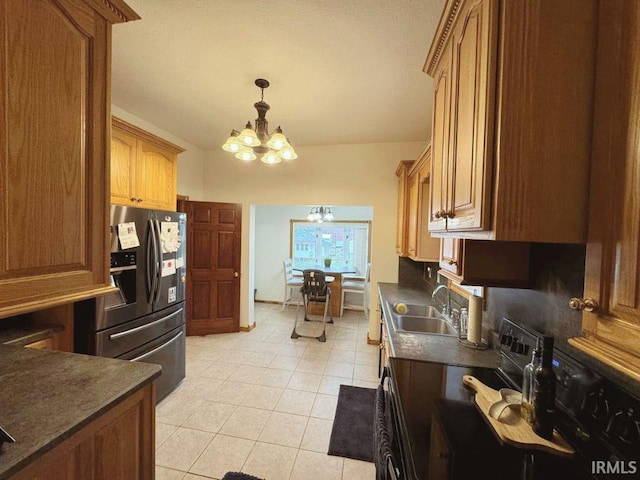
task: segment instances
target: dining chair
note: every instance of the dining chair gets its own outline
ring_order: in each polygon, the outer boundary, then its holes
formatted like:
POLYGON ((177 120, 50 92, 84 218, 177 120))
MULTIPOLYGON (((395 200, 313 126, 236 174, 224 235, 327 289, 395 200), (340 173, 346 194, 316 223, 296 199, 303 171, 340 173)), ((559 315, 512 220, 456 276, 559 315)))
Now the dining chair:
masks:
POLYGON ((326 342, 326 324, 333 321, 331 313, 331 290, 328 284, 327 277, 322 270, 312 269, 307 269, 303 271, 303 284, 300 290, 303 299, 304 311, 304 320, 309 321, 313 320, 308 316, 308 310, 309 302, 324 303, 323 326, 322 332, 319 336, 304 335, 297 332, 298 318, 298 314, 299 306, 296 311, 294 327, 291 336, 292 340, 300 337, 315 338, 322 342, 326 342))
POLYGON ((340 317, 342 317, 344 309, 350 309, 363 311, 365 313, 365 317, 368 318, 367 298, 368 296, 365 291, 365 287, 370 281, 370 263, 367 263, 364 276, 360 277, 356 276, 342 276, 342 295, 340 307, 340 317), (358 294, 362 294, 362 302, 359 304, 346 304, 345 301, 347 293, 358 294))
MULTIPOLYGON (((284 274, 284 296, 282 304, 282 310, 284 310, 286 306, 291 304, 295 295, 300 292, 300 289, 303 284, 303 279, 299 276, 295 276, 293 272, 292 259, 288 258, 283 260, 284 274)), ((301 297, 300 300, 296 301, 296 305, 300 305, 301 297)))

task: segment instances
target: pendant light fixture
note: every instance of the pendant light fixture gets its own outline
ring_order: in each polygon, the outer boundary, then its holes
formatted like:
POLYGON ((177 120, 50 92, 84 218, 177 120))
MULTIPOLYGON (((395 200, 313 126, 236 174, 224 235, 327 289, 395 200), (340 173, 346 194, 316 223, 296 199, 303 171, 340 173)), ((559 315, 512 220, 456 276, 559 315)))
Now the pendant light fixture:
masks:
POLYGON ((236 158, 246 161, 252 161, 260 156, 261 161, 268 164, 275 164, 283 160, 291 160, 296 159, 297 155, 288 138, 285 137, 279 125, 272 134, 268 134, 268 123, 266 119, 266 112, 270 109, 270 105, 264 102, 264 89, 269 87, 269 82, 264 79, 256 79, 255 83, 261 90, 261 100, 254 104, 259 116, 255 121, 255 130, 249 120, 241 133, 234 129, 222 147, 224 150, 235 154, 236 158))
POLYGON ((323 223, 325 221, 333 221, 334 217, 331 211, 330 207, 318 206, 320 207, 312 207, 306 219, 311 222, 323 223))

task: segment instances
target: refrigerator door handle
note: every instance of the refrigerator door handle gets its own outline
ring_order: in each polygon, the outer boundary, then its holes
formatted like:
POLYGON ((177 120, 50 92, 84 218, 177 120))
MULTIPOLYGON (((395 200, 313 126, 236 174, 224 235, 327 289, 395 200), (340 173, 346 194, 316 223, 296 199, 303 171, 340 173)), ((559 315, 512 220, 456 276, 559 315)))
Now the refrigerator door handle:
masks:
POLYGON ((156 287, 155 283, 157 263, 155 258, 156 256, 156 247, 155 245, 156 239, 152 220, 148 220, 148 230, 146 256, 146 282, 148 299, 148 303, 152 303, 154 298, 156 287))
POLYGON ((112 340, 133 334, 138 332, 149 328, 161 323, 165 322, 170 319, 178 315, 184 311, 181 307, 180 309, 173 313, 150 323, 145 324, 138 327, 113 334, 109 335, 109 339, 112 340))
POLYGON ((162 274, 162 264, 163 260, 161 238, 161 228, 159 220, 154 220, 156 241, 155 243, 156 251, 156 284, 154 302, 158 302, 160 295, 160 289, 162 274))
POLYGON ((138 361, 148 357, 170 345, 183 335, 182 330, 169 340, 163 344, 133 359, 128 360, 132 362, 138 361))

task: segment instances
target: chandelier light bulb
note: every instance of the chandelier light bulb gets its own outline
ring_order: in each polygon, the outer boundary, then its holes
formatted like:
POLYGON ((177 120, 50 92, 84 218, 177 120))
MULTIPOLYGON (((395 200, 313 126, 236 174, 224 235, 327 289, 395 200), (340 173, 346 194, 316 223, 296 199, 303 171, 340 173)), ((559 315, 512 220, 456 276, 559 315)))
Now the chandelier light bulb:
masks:
POLYGON ((269 82, 265 79, 255 79, 255 85, 261 89, 261 99, 253 105, 258 113, 255 123, 255 129, 249 120, 244 129, 240 132, 232 130, 231 134, 222 146, 223 150, 234 153, 236 158, 246 161, 256 160, 256 153, 261 154, 261 162, 269 164, 277 164, 283 160, 291 160, 296 159, 297 155, 290 142, 284 135, 280 126, 269 136, 266 114, 270 107, 264 100, 264 89, 269 87, 269 82))
POLYGON ((251 148, 243 147, 235 156, 239 159, 245 161, 252 161, 256 159, 257 157, 251 148))
POLYGON ((272 150, 269 150, 267 153, 262 156, 261 161, 268 164, 275 164, 281 162, 281 158, 272 150))

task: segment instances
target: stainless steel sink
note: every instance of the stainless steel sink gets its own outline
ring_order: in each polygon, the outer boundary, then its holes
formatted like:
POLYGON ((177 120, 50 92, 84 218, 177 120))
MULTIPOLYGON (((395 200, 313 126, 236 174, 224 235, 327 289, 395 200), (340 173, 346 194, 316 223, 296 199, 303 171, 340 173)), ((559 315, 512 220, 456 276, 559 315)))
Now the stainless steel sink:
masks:
POLYGON ((457 333, 455 329, 450 322, 436 307, 429 305, 406 304, 406 312, 400 313, 396 310, 396 304, 387 302, 388 309, 391 313, 392 324, 395 331, 430 334, 449 335, 456 335, 457 333))
POLYGON ((444 317, 430 317, 406 315, 397 315, 392 318, 393 325, 396 331, 400 331, 431 334, 450 335, 456 335, 456 330, 444 317))
POLYGON ((401 315, 408 315, 412 316, 419 317, 442 318, 442 314, 438 310, 437 308, 430 305, 405 304, 408 310, 404 312, 398 312, 396 309, 396 304, 387 302, 389 309, 394 316, 401 315))

